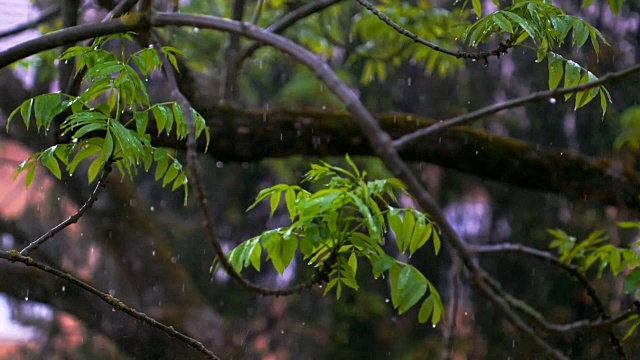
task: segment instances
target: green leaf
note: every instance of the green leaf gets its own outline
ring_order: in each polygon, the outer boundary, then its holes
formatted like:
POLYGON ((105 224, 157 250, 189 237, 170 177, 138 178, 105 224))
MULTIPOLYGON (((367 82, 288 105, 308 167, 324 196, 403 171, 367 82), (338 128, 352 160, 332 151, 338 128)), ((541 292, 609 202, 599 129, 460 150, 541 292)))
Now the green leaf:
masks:
POLYGON ((172 166, 170 166, 165 175, 163 181, 162 186, 164 187, 176 178, 181 171, 182 169, 182 165, 176 160, 178 159, 174 159, 172 166))
POLYGON ((274 231, 263 234, 263 245, 268 254, 268 256, 277 271, 282 275, 293 259, 298 244, 297 237, 292 236, 286 239, 280 234, 274 231))
POLYGON ((357 273, 357 256, 352 252, 350 256, 348 261, 348 265, 354 275, 357 273))
POLYGON ((497 13, 492 14, 492 18, 502 31, 511 34, 513 33, 513 28, 510 21, 499 12, 495 12, 497 13))
POLYGON ((589 34, 589 30, 583 21, 579 20, 574 22, 573 29, 573 39, 572 44, 579 46, 577 47, 582 47, 588 38, 589 34))
POLYGON ((637 267, 632 270, 629 273, 626 277, 624 281, 624 292, 628 294, 637 291, 640 287, 640 267, 637 267))
MULTIPOLYGON (((29 99, 22 104, 20 108, 20 112, 27 130, 29 129, 29 127, 34 100, 33 99, 29 99)), ((8 127, 9 123, 8 121, 7 127, 8 127)), ((9 119, 10 122, 11 115, 9 119)))
POLYGON ((625 334, 622 340, 624 341, 634 334, 637 329, 640 325, 640 319, 639 319, 635 321, 625 334))
POLYGON ((271 217, 272 216, 273 216, 279 205, 281 198, 281 192, 277 192, 273 194, 272 193, 270 200, 271 217))
POLYGON ((556 88, 559 84, 562 78, 564 72, 563 68, 564 68, 563 64, 562 57, 550 51, 547 56, 548 61, 549 81, 549 89, 552 90, 556 88))
POLYGON ((376 279, 381 276, 384 272, 389 271, 392 267, 396 265, 396 260, 393 258, 385 254, 381 254, 372 258, 373 274, 376 279))
POLYGON ((403 223, 401 218, 399 214, 399 209, 390 208, 390 210, 387 216, 389 224, 392 230, 395 234, 397 246, 399 252, 403 252, 404 244, 403 245, 404 237, 404 232, 403 223))
POLYGON ((481 0, 472 0, 473 8, 476 14, 479 18, 482 17, 482 5, 481 0))
MULTIPOLYGON (((428 320, 432 315, 434 311, 434 300, 433 296, 430 296, 426 298, 426 299, 422 304, 419 311, 418 320, 419 318, 419 323, 424 323, 428 321, 428 320)), ((434 320, 433 324, 436 324, 435 319, 434 320)))
POLYGON ((609 5, 614 14, 618 15, 620 11, 624 0, 609 0, 609 5))
POLYGON ((53 94, 47 94, 35 97, 34 109, 36 122, 38 130, 43 127, 47 131, 49 127, 55 116, 64 110, 60 105, 62 104, 61 96, 58 92, 53 94))
POLYGON ((508 11, 502 11, 502 12, 505 16, 509 18, 521 27, 528 35, 535 42, 536 38, 534 29, 533 29, 527 21, 518 15, 512 12, 508 11))
POLYGON ((411 209, 407 209, 404 213, 403 218, 403 233, 404 237, 402 243, 403 241, 403 247, 402 252, 405 252, 410 245, 411 239, 412 239, 415 228, 416 217, 411 209))
MULTIPOLYGON (((576 101, 574 111, 582 107, 589 103, 598 93, 600 91, 599 87, 594 87, 587 90, 581 91, 576 94, 576 101)), ((592 73, 588 71, 587 73, 583 75, 580 81, 579 85, 586 84, 598 80, 592 73)))
POLYGON ((410 265, 406 265, 400 272, 397 279, 396 290, 399 294, 399 302, 393 305, 398 308, 398 313, 402 314, 405 312, 418 302, 426 292, 427 288, 427 280, 417 269, 410 265))
MULTIPOLYGON (((568 60, 565 64, 565 74, 564 87, 571 87, 577 85, 580 81, 580 75, 581 69, 579 65, 572 60, 568 60)), ((568 100, 574 93, 566 93, 565 96, 565 100, 568 100)))
POLYGON ((102 162, 100 158, 95 158, 89 167, 88 172, 88 182, 91 183, 96 179, 102 167, 102 162))
POLYGON ((169 166, 169 162, 167 158, 163 157, 164 158, 157 159, 157 163, 156 167, 155 176, 154 176, 156 181, 160 180, 163 177, 167 170, 169 166))
POLYGON ((25 178, 25 187, 29 187, 33 181, 35 177, 35 174, 37 166, 35 166, 35 162, 31 162, 31 167, 30 165, 28 169, 25 178))
POLYGON ((58 179, 61 179, 61 170, 58 162, 55 155, 56 146, 52 146, 43 152, 40 158, 41 163, 58 179))
POLYGON ((252 265, 255 269, 256 271, 260 271, 261 265, 261 261, 262 247, 259 242, 251 254, 250 260, 252 265))
POLYGON ((434 224, 430 225, 433 227, 432 234, 434 247, 434 251, 437 256, 439 252, 441 247, 441 242, 439 234, 437 228, 436 229, 434 224))

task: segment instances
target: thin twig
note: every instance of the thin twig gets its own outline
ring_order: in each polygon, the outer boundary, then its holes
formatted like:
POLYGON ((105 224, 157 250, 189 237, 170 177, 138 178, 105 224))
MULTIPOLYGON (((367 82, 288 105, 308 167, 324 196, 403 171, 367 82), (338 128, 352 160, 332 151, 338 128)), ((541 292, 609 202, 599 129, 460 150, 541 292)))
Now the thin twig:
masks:
MULTIPOLYGON (((201 210, 203 221, 203 225, 209 241, 222 267, 228 275, 244 287, 265 296, 284 296, 298 294, 307 289, 311 289, 314 285, 319 284, 324 282, 330 271, 330 266, 325 266, 323 269, 316 271, 312 277, 303 283, 290 287, 279 289, 272 289, 263 287, 253 283, 237 272, 227 258, 221 245, 216 233, 212 215, 207 203, 206 196, 201 181, 198 162, 195 122, 193 115, 193 109, 189 101, 180 90, 177 83, 175 72, 171 64, 165 56, 163 56, 163 69, 172 91, 172 95, 183 109, 188 125, 188 133, 186 146, 187 150, 187 166, 190 172, 189 179, 196 194, 197 201, 201 210)), ((156 48, 161 50, 161 45, 157 43, 156 48)), ((159 42, 156 36, 155 41, 159 42)))
MULTIPOLYGON (((301 20, 307 17, 323 10, 344 0, 317 0, 302 6, 288 13, 266 28, 267 31, 270 31, 276 34, 280 34, 301 20)), ((257 50, 265 44, 258 42, 254 42, 244 47, 239 53, 237 62, 241 64, 257 50)))
POLYGON ((535 92, 528 95, 498 104, 491 105, 447 120, 443 120, 425 128, 419 129, 403 136, 394 141, 395 146, 399 151, 405 148, 411 143, 419 139, 436 133, 452 127, 465 125, 484 117, 491 115, 503 110, 518 107, 530 103, 548 99, 560 97, 562 95, 587 90, 618 79, 624 78, 636 72, 640 71, 640 63, 618 72, 608 73, 596 80, 591 82, 575 86, 558 88, 550 90, 535 92))
POLYGON ((0 38, 3 38, 14 35, 27 30, 32 29, 40 25, 45 22, 50 20, 56 17, 60 14, 61 10, 60 6, 56 5, 53 5, 41 11, 37 17, 26 22, 17 25, 9 29, 4 30, 0 32, 0 38))
POLYGON ((96 201, 100 192, 106 185, 106 179, 112 168, 112 160, 110 159, 105 162, 102 173, 89 197, 85 202, 78 210, 78 211, 62 222, 49 230, 39 238, 32 242, 19 252, 22 255, 27 256, 30 251, 36 249, 46 241, 70 225, 78 222, 78 221, 84 214, 96 201))
POLYGON ((121 16, 132 9, 138 1, 139 0, 121 0, 103 19, 102 21, 105 21, 120 17, 121 16))
MULTIPOLYGON (((506 243, 491 245, 469 245, 470 250, 479 253, 489 253, 516 252, 526 254, 536 258, 550 262, 568 273, 576 279, 585 289, 602 320, 594 321, 587 320, 565 325, 560 325, 550 324, 545 322, 543 326, 549 331, 560 332, 572 330, 577 330, 581 328, 594 328, 614 324, 622 321, 635 312, 628 314, 622 313, 612 319, 606 308, 597 295, 596 291, 590 283, 589 279, 584 275, 576 265, 561 262, 558 258, 548 252, 518 244, 506 243)), ((627 359, 620 340, 612 329, 608 329, 608 333, 611 344, 622 359, 627 359)), ((537 321, 541 318, 533 316, 537 321)))
POLYGON ((511 41, 508 40, 504 43, 500 43, 497 49, 491 51, 475 52, 466 52, 444 48, 436 44, 422 38, 416 34, 400 26, 379 10, 372 4, 366 0, 355 0, 361 5, 370 11, 394 30, 400 34, 410 39, 415 42, 428 47, 435 51, 436 51, 459 58, 478 60, 483 59, 488 64, 488 58, 494 56, 498 58, 507 53, 508 49, 511 48, 511 41))
POLYGON ((460 293, 460 264, 459 259, 452 254, 453 262, 451 266, 450 273, 451 292, 449 302, 449 322, 445 336, 445 346, 443 350, 443 360, 452 360, 453 358, 456 325, 460 293))
POLYGON ((93 294, 111 306, 114 310, 117 309, 132 317, 137 319, 164 332, 168 335, 178 339, 204 355, 209 359, 220 359, 210 351, 200 342, 195 339, 176 330, 171 326, 166 325, 140 311, 125 305, 122 301, 117 298, 107 294, 68 273, 44 264, 29 257, 21 255, 16 251, 0 251, 0 258, 13 262, 20 262, 27 266, 36 268, 42 271, 46 272, 77 286, 86 291, 93 294))

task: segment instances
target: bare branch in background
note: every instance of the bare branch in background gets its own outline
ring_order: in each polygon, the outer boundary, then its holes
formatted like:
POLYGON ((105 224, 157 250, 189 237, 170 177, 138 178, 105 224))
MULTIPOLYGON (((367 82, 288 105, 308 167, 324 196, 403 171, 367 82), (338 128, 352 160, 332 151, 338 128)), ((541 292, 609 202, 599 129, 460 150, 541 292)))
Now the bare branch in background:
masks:
POLYGON ((46 22, 55 18, 60 15, 61 9, 59 5, 53 5, 41 11, 38 16, 33 19, 23 23, 17 25, 9 29, 4 30, 0 32, 0 38, 3 38, 11 36, 30 29, 33 29, 46 22))
POLYGON ((49 239, 70 225, 76 223, 95 202, 98 198, 100 192, 106 185, 106 179, 112 169, 112 160, 110 159, 105 162, 101 176, 100 176, 94 189, 84 204, 79 208, 77 212, 59 224, 49 230, 39 238, 28 245, 20 251, 20 255, 27 256, 30 251, 36 249, 49 239))
POLYGON ((491 105, 450 119, 441 121, 429 127, 418 130, 410 134, 405 135, 394 141, 395 146, 400 150, 412 142, 427 136, 432 135, 449 128, 469 124, 477 120, 500 111, 525 105, 531 103, 543 100, 560 97, 562 95, 586 90, 597 87, 606 83, 625 78, 639 71, 640 71, 640 63, 620 71, 608 73, 596 80, 579 85, 568 87, 561 87, 551 90, 535 92, 528 95, 498 104, 491 105))
POLYGON ((25 264, 26 266, 33 267, 53 275, 79 287, 88 292, 95 295, 108 304, 114 309, 120 310, 128 315, 141 321, 164 332, 170 336, 178 339, 204 355, 209 359, 219 359, 216 355, 204 347, 202 343, 176 330, 171 326, 166 325, 143 313, 126 305, 120 300, 99 290, 77 278, 74 277, 68 273, 62 271, 44 264, 29 257, 23 256, 15 251, 0 251, 0 258, 4 259, 11 262, 19 262, 25 264))

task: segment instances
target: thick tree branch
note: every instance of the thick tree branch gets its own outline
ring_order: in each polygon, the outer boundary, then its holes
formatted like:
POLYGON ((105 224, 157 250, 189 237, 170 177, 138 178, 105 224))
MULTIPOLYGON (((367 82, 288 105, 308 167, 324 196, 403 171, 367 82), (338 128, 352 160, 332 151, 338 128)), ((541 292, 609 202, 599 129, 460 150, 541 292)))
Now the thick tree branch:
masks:
MULTIPOLYGON (((553 148, 532 144, 519 140, 496 136, 486 131, 460 127, 455 127, 442 132, 434 141, 414 142, 399 152, 405 160, 431 163, 509 185, 537 191, 548 191, 582 201, 588 201, 640 210, 640 199, 637 195, 640 188, 640 176, 635 172, 624 169, 615 158, 591 158, 569 149, 553 148)), ((219 105, 204 109, 199 109, 208 122, 210 130, 216 140, 209 145, 209 154, 220 161, 250 162, 268 158, 302 155, 312 156, 375 155, 350 114, 342 112, 332 112, 308 109, 302 110, 245 110, 223 105, 219 105)), ((376 115, 381 126, 393 137, 399 137, 435 123, 409 114, 391 114, 376 115)), ((169 137, 154 138, 154 143, 159 146, 176 147, 184 145, 169 137)), ((199 143, 200 150, 204 150, 204 143, 199 143)))

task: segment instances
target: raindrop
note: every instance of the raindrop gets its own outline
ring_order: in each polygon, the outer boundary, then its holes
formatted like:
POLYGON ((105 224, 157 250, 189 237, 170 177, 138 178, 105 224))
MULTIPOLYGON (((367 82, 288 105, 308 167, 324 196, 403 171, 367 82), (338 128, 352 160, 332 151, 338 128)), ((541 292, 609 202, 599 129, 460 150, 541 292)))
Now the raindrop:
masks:
POLYGON ((155 256, 156 254, 155 250, 153 251, 152 252, 152 256, 155 256))
POLYGON ((327 107, 324 105, 322 106, 322 110, 326 110, 327 107))
POLYGON ((472 62, 476 62, 476 59, 472 59, 472 62))
POLYGON ((194 33, 199 33, 200 31, 201 30, 197 27, 196 26, 193 30, 194 33))
POLYGON ((148 47, 149 49, 153 49, 154 48, 154 44, 149 44, 148 47))
POLYGON ((281 131, 280 136, 280 141, 284 140, 283 139, 283 134, 281 131))
POLYGON ((216 163, 216 167, 219 168, 223 168, 224 165, 222 161, 217 161, 216 163))
POLYGON ((68 60, 66 60, 65 59, 64 64, 68 64, 68 60))
POLYGON ((62 292, 66 292, 66 287, 63 285, 61 288, 62 292))
POLYGON ((177 258, 173 256, 170 258, 171 263, 175 264, 177 262, 177 258))
POLYGON ((284 330, 282 328, 280 332, 282 334, 284 334, 284 330))
POLYGON ((432 327, 435 328, 436 328, 436 324, 433 324, 432 327))
POLYGON ((59 65, 60 61, 59 59, 55 59, 54 61, 54 65, 56 66, 59 65))
POLYGON ((112 307, 112 312, 115 312, 115 307, 112 307))
POLYGON ((412 84, 412 78, 407 78, 407 86, 411 86, 412 84))
POLYGON ((185 285, 183 282, 181 290, 183 294, 185 291, 185 285))
POLYGON ((109 289, 109 294, 110 296, 114 296, 115 294, 115 290, 113 289, 109 289))
POLYGON ((155 211, 155 207, 154 206, 150 206, 150 211, 153 211, 151 212, 155 211))
POLYGON ((385 298, 385 302, 388 303, 389 301, 388 297, 386 300, 385 298))
POLYGON ((27 289, 26 291, 26 295, 24 299, 26 300, 24 301, 29 301, 29 290, 27 289))
POLYGON ((465 311, 464 314, 466 317, 468 314, 468 312, 465 311))
POLYGON ((555 104, 556 103, 556 99, 553 97, 552 96, 549 100, 550 105, 551 104, 555 104))

